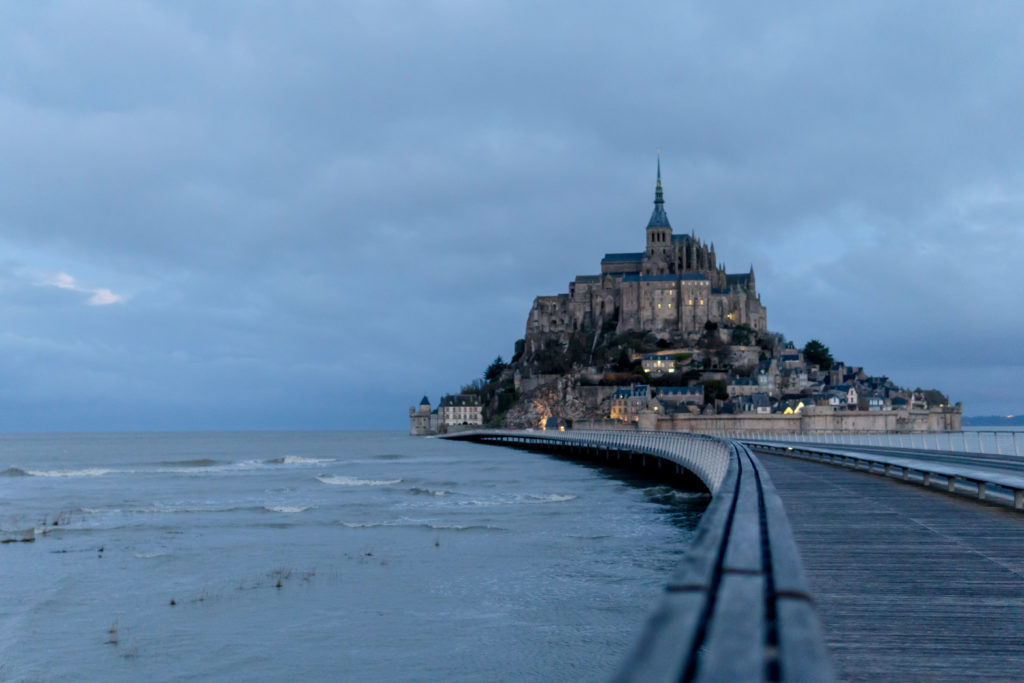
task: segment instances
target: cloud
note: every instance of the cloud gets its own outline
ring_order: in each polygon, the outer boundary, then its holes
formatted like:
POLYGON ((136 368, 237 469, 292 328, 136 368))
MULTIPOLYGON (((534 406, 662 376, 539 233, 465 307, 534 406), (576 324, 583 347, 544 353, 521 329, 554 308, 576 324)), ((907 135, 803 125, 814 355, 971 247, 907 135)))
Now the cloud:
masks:
POLYGON ((0 317, 21 342, 9 349, 19 376, 7 386, 32 393, 32 409, 12 394, 0 410, 25 419, 0 426, 44 426, 56 414, 71 428, 165 427, 222 426, 402 427, 405 402, 459 388, 522 336, 532 297, 565 291, 573 276, 597 272, 602 253, 641 249, 653 192, 654 152, 660 146, 668 212, 675 230, 709 240, 732 273, 754 266, 770 327, 799 342, 818 337, 846 361, 911 384, 935 385, 965 403, 967 412, 1024 413, 1024 369, 1006 364, 1024 328, 1018 310, 1024 272, 1015 262, 1024 249, 1024 93, 1016 77, 1024 68, 1024 5, 863 1, 828 11, 813 3, 776 6, 688 1, 517 3, 416 2, 278 3, 140 2, 131 4, 11 3, 0 31, 0 317), (85 413, 75 397, 102 386, 85 413), (993 385, 994 366, 1007 367, 1006 379, 993 385))
POLYGON ((80 285, 75 278, 64 272, 59 272, 51 276, 42 277, 36 284, 43 286, 49 286, 82 293, 91 294, 85 303, 94 306, 103 306, 124 302, 124 297, 114 293, 108 288, 91 288, 80 285))

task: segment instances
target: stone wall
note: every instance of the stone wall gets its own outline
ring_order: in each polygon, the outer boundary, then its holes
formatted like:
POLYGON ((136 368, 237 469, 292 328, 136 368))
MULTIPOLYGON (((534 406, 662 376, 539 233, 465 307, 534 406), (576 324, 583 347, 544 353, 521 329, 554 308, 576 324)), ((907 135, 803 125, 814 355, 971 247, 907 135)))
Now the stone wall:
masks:
MULTIPOLYGON (((638 428, 644 430, 676 431, 709 434, 738 433, 804 434, 850 432, 913 433, 952 431, 962 431, 961 412, 960 407, 948 407, 909 411, 833 411, 828 407, 809 406, 799 414, 787 415, 776 414, 708 415, 691 415, 683 413, 666 416, 648 410, 640 414, 638 428)), ((584 429, 610 428, 588 422, 584 429)), ((621 423, 621 429, 632 429, 632 425, 621 423)))

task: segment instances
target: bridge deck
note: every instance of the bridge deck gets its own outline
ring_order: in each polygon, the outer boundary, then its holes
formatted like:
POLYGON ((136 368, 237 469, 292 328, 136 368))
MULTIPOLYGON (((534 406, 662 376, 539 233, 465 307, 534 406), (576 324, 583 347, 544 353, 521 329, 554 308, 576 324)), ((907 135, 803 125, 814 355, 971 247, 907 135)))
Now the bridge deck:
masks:
POLYGON ((996 505, 974 502, 873 475, 779 456, 759 455, 784 503, 818 610, 832 659, 841 680, 1024 680, 1024 515, 996 505))

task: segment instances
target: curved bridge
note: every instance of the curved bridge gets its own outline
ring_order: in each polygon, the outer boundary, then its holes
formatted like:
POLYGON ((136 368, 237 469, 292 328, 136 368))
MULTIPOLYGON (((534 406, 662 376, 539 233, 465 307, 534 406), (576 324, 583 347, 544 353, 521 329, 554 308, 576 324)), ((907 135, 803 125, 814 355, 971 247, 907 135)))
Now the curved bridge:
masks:
POLYGON ((685 558, 669 579, 665 594, 617 677, 616 681, 829 681, 834 679, 810 593, 782 503, 765 469, 748 448, 739 442, 688 434, 602 432, 528 432, 505 430, 480 430, 449 435, 445 438, 557 453, 581 459, 642 467, 671 479, 689 472, 697 476, 713 496, 685 558))

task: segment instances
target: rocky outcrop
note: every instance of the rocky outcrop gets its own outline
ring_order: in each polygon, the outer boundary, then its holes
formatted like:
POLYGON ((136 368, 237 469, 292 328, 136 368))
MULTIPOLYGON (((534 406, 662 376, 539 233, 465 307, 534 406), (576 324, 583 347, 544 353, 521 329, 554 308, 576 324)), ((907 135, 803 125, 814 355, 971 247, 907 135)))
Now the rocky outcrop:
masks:
POLYGON ((584 396, 579 383, 579 374, 575 372, 556 377, 551 381, 522 394, 517 402, 504 416, 504 426, 508 428, 540 428, 549 417, 557 417, 571 421, 583 419, 596 419, 602 417, 602 411, 588 396, 584 396))

